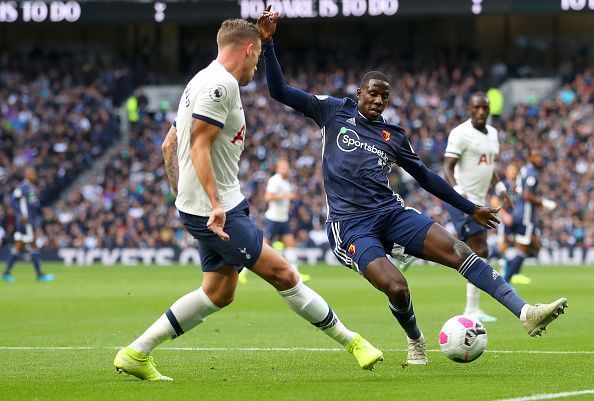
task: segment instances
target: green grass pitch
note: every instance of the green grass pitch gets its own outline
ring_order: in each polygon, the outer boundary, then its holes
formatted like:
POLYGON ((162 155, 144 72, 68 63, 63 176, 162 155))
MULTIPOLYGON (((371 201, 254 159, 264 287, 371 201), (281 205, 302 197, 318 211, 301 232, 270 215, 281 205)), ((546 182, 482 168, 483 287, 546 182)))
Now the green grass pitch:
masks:
MULTIPOLYGON (((413 266, 407 273, 418 321, 428 341, 430 364, 426 366, 405 366, 405 336, 389 312, 385 298, 361 277, 341 267, 318 266, 302 268, 313 277, 310 285, 326 298, 347 326, 359 332, 385 352, 385 360, 372 372, 361 370, 353 358, 330 339, 290 311, 271 287, 254 275, 250 275, 248 284, 238 287, 236 300, 230 307, 210 317, 201 326, 173 342, 167 342, 152 354, 161 372, 174 378, 174 382, 150 383, 117 373, 111 364, 117 348, 130 342, 182 295, 198 287, 202 276, 198 268, 186 266, 156 267, 70 267, 46 264, 45 271, 56 273, 57 281, 48 284, 36 283, 31 265, 20 263, 14 268, 15 284, 0 283, 0 400, 291 400, 493 400, 594 389, 594 267, 526 267, 525 272, 533 278, 533 285, 516 287, 528 302, 549 302, 563 295, 569 299, 568 312, 552 324, 543 338, 530 338, 516 318, 486 295, 482 295, 482 307, 500 320, 486 325, 489 337, 488 352, 471 364, 457 364, 446 359, 438 350, 437 332, 448 318, 462 312, 465 295, 464 280, 452 270, 434 266, 413 266)), ((579 400, 594 399, 593 393, 567 398, 579 400)))

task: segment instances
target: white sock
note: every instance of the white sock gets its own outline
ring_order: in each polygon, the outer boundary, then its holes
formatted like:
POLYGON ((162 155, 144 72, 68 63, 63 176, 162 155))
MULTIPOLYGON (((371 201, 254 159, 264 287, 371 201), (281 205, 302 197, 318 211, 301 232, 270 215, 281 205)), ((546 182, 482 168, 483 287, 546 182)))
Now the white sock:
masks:
POLYGON ((531 306, 531 305, 526 303, 522 308, 520 314, 520 319, 523 323, 524 322, 527 320, 526 313, 527 315, 527 311, 531 306))
POLYGON ((467 282, 466 295, 466 304, 465 313, 473 313, 479 310, 480 289, 475 286, 469 282, 467 282))
POLYGON ((141 353, 148 354, 161 343, 168 339, 173 339, 192 329, 204 321, 207 316, 221 309, 214 304, 204 292, 202 288, 185 295, 176 301, 166 313, 161 316, 140 336, 130 344, 130 347, 141 353))
POLYGON ((168 339, 175 338, 176 334, 168 319, 164 313, 141 335, 128 346, 139 352, 144 354, 148 354, 161 343, 168 339))
POLYGON ((345 347, 353 339, 356 334, 345 327, 337 316, 322 297, 310 288, 304 285, 300 278, 298 285, 293 288, 283 291, 279 291, 279 293, 290 308, 293 311, 320 329, 326 334, 345 347))

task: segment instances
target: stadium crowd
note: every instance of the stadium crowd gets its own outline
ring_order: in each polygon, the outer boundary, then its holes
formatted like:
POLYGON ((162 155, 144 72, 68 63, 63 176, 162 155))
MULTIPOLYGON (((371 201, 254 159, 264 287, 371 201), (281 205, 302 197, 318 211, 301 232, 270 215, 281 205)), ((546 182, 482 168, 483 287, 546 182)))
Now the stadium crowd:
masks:
MULTIPOLYGON (((160 146, 174 116, 174 111, 156 113, 141 109, 139 122, 132 124, 131 146, 121 151, 110 160, 105 172, 77 190, 66 200, 44 209, 44 230, 50 247, 126 247, 185 246, 191 242, 176 215, 163 165, 160 146)), ((50 199, 112 141, 117 135, 116 119, 110 102, 104 96, 109 74, 65 74, 50 70, 27 82, 24 75, 14 71, 0 73, 0 91, 8 102, 1 102, 2 148, 0 155, 4 169, 3 194, 13 184, 16 171, 27 162, 38 166, 41 173, 40 188, 53 194, 50 199)), ((546 162, 540 185, 545 196, 558 202, 560 207, 554 212, 540 212, 543 229, 542 241, 547 247, 572 246, 590 247, 594 245, 594 118, 594 68, 589 67, 576 74, 564 84, 555 97, 542 103, 517 106, 510 117, 493 119, 492 123, 500 132, 502 166, 511 163, 524 164, 528 148, 539 145, 546 162)), ((268 97, 265 79, 261 76, 241 90, 248 127, 245 150, 240 165, 240 182, 244 183, 243 192, 249 198, 253 216, 260 224, 265 211, 264 188, 278 157, 287 157, 292 165, 292 181, 299 195, 292 206, 291 223, 301 246, 326 244, 324 223, 326 212, 320 161, 321 145, 319 128, 268 97)), ((488 70, 478 67, 449 69, 444 66, 418 67, 412 72, 389 63, 372 64, 392 78, 392 97, 383 116, 406 127, 412 146, 431 169, 441 170, 448 132, 466 119, 466 105, 471 92, 486 90, 494 75, 501 79, 501 68, 488 70)), ((298 62, 290 52, 283 63, 289 84, 316 94, 326 94, 341 97, 355 95, 359 77, 368 65, 354 59, 298 62), (331 68, 322 65, 344 66, 331 68)), ((412 178, 394 166, 390 183, 405 199, 406 204, 428 213, 444 225, 450 219, 440 201, 417 187, 412 178)))
POLYGON ((8 204, 10 195, 22 177, 22 167, 31 166, 36 167, 38 178, 37 185, 41 204, 48 207, 65 188, 118 138, 120 133, 117 109, 113 107, 109 94, 113 87, 115 71, 103 69, 93 61, 59 57, 60 63, 52 57, 38 57, 34 63, 1 52, 0 58, 0 218, 5 229, 9 232, 13 224, 8 204))

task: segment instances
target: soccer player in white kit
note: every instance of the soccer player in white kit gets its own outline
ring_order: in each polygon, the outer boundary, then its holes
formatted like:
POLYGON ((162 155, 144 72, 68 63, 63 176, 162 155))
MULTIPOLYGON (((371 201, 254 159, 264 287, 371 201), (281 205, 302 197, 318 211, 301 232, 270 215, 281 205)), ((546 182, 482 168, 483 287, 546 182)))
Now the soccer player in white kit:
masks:
MULTIPOLYGON (((265 241, 275 247, 274 240, 280 241, 285 250, 284 256, 295 270, 299 272, 297 257, 295 251, 296 241, 291 229, 289 220, 289 216, 291 201, 295 200, 297 196, 289 179, 290 173, 290 166, 288 160, 284 158, 279 158, 276 163, 276 173, 268 179, 265 191, 264 199, 268 204, 268 208, 265 213, 264 234, 265 241)), ((239 280, 242 284, 247 282, 247 271, 245 268, 240 274, 239 280)), ((312 278, 307 274, 299 273, 303 282, 307 282, 312 278)))
POLYGON ((238 163, 246 138, 245 118, 239 88, 252 80, 261 51, 260 33, 257 26, 242 19, 224 20, 217 34, 218 56, 210 65, 196 74, 186 87, 181 97, 175 124, 170 129, 162 146, 167 175, 176 198, 176 206, 186 228, 199 242, 203 280, 200 288, 181 297, 138 338, 117 353, 113 364, 117 370, 145 380, 172 380, 156 371, 150 352, 165 340, 176 338, 203 322, 207 316, 230 304, 234 299, 239 271, 247 267, 272 285, 291 309, 342 345, 353 354, 362 368, 370 369, 383 358, 383 354, 358 334, 347 329, 322 297, 304 284, 286 260, 263 241, 263 234, 249 218, 249 207, 240 190, 238 178, 238 163))
POLYGON ((289 179, 290 167, 287 159, 279 158, 276 164, 276 174, 269 178, 266 188, 264 199, 268 204, 268 208, 265 214, 265 237, 269 242, 276 238, 280 239, 287 247, 295 247, 295 239, 291 231, 289 220, 290 203, 297 198, 289 179))
MULTIPOLYGON (((489 101, 484 93, 475 93, 470 97, 468 109, 471 118, 453 129, 449 135, 445 153, 444 168, 445 179, 453 186, 455 190, 477 205, 483 206, 487 205, 487 193, 492 183, 499 149, 498 134, 495 128, 486 124, 490 112, 489 101)), ((486 259, 488 254, 487 235, 486 229, 457 209, 446 204, 448 210, 460 240, 464 241, 479 257, 486 259)), ((480 290, 469 282, 467 286, 467 296, 464 314, 471 316, 483 322, 491 322, 497 320, 482 311, 479 307, 479 300, 480 290)), ((506 187, 502 182, 496 182, 495 189, 497 195, 507 196, 506 187)))

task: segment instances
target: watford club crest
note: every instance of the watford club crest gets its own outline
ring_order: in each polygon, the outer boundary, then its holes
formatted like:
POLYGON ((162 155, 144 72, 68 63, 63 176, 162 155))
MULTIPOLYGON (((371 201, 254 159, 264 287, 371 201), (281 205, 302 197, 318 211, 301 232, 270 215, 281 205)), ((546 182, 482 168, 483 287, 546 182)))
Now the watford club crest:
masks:
POLYGON ((355 254, 356 252, 356 248, 354 244, 351 244, 348 248, 348 252, 351 254, 355 254))
POLYGON ((389 141, 391 137, 391 133, 386 130, 383 130, 382 132, 382 136, 384 141, 389 141))

